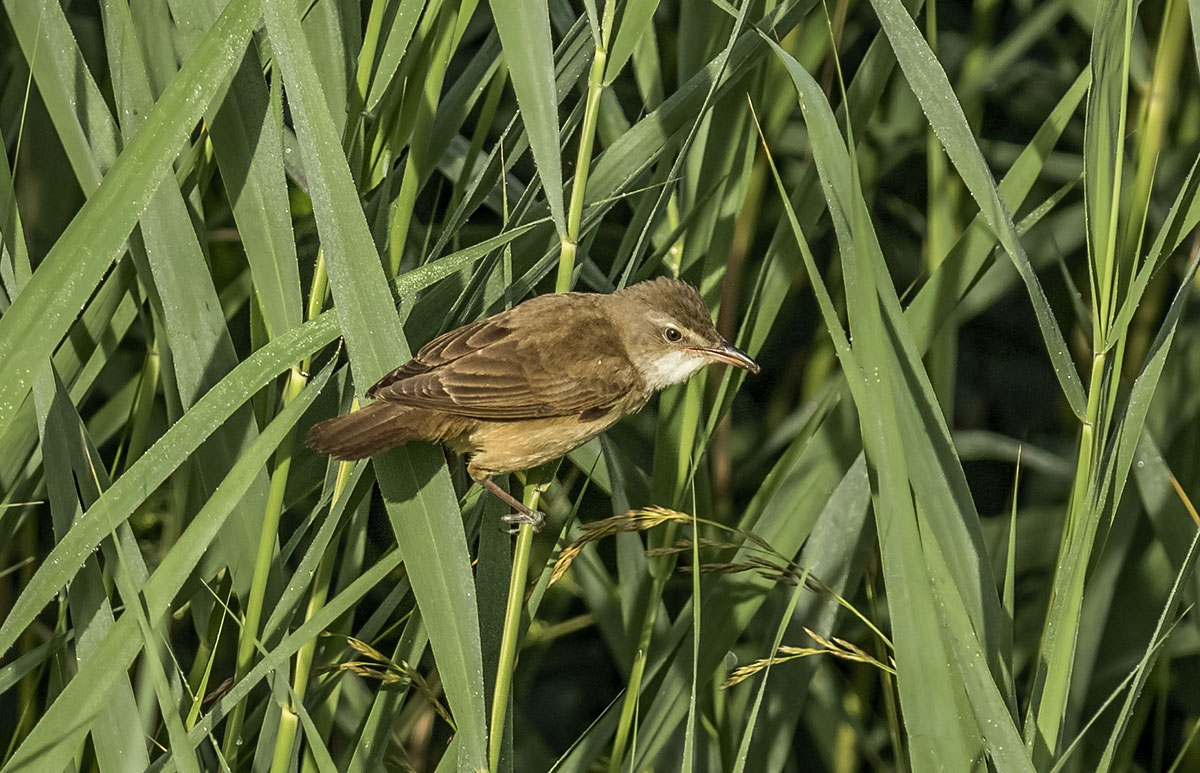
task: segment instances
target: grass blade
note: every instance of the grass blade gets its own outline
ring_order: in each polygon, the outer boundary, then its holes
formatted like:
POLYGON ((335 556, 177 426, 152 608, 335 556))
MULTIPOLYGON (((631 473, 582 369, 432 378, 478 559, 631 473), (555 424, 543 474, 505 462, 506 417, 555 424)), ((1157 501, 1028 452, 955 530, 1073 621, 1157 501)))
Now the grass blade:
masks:
POLYGON ((1011 216, 1000 197, 990 171, 985 162, 945 73, 904 6, 899 0, 871 0, 909 84, 918 99, 948 156, 979 206, 982 215, 1013 262, 1026 286, 1059 383, 1073 411, 1082 419, 1086 402, 1083 389, 1058 323, 1017 235, 1011 216))
POLYGON ((566 223, 559 141, 558 105, 548 11, 546 0, 491 0, 493 16, 503 46, 505 59, 521 111, 522 117, 553 221, 560 235, 566 234, 566 223))
POLYGON ((168 165, 241 56, 259 12, 256 0, 233 0, 174 78, 133 141, 128 144, 100 185, 42 262, 21 295, 0 319, 0 361, 7 365, 0 373, 0 435, 6 430, 31 386, 36 364, 46 361, 108 268, 124 248, 125 241, 157 188, 147 181, 157 180, 160 170, 168 165))
MULTIPOLYGON (((328 267, 336 308, 349 349, 356 386, 361 390, 410 356, 342 149, 292 4, 286 0, 268 0, 265 6, 266 23, 293 108, 297 132, 328 267)), ((375 464, 389 512, 430 637, 460 737, 459 769, 474 770, 487 766, 480 637, 467 546, 459 523, 457 502, 441 454, 430 447, 395 450, 376 459, 375 464)))

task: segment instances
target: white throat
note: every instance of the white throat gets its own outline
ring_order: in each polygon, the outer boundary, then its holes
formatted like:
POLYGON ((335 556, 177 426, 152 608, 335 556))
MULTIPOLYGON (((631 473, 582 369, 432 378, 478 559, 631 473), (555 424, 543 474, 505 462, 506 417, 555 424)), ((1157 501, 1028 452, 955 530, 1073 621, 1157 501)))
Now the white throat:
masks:
POLYGON ((707 359, 695 353, 681 350, 676 350, 656 358, 645 365, 639 367, 641 376, 648 387, 655 391, 684 382, 708 363, 707 359))

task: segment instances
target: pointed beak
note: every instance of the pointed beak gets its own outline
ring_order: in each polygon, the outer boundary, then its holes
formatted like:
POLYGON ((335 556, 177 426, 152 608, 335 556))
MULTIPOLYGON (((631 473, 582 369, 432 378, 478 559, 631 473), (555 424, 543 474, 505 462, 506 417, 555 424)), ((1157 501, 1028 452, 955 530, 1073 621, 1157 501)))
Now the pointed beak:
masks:
POLYGON ((760 367, 747 354, 726 341, 722 341, 720 347, 695 347, 693 350, 716 362, 728 364, 747 370, 751 373, 756 374, 760 372, 760 367))

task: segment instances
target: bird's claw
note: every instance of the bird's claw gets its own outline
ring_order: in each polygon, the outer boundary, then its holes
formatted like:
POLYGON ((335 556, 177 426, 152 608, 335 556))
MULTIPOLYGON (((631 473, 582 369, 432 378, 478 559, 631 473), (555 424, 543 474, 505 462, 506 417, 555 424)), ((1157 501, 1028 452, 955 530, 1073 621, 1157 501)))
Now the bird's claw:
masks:
POLYGON ((500 517, 504 522, 511 525, 510 533, 516 533, 520 525, 529 524, 534 532, 539 532, 545 522, 545 516, 543 512, 530 510, 528 513, 522 512, 513 512, 500 517))

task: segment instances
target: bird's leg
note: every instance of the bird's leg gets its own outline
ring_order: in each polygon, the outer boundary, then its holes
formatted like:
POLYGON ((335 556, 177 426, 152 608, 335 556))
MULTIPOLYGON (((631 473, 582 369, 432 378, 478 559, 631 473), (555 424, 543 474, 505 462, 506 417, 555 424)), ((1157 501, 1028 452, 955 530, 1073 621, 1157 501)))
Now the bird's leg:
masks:
POLYGON ((486 489, 514 508, 517 512, 503 516, 504 521, 511 524, 530 524, 535 532, 540 530, 545 518, 544 514, 538 511, 531 510, 488 477, 478 478, 477 482, 486 489))

